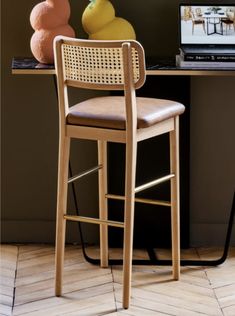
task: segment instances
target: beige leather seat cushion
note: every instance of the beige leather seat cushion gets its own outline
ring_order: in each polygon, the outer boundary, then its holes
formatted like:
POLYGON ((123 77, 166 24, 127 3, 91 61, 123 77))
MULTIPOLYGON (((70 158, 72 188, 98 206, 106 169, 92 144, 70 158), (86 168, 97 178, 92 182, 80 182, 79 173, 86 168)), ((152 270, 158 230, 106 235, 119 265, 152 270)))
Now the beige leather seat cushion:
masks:
MULTIPOLYGON (((70 107, 68 116, 67 117, 67 124, 107 128, 118 129, 125 130, 125 108, 124 97, 120 96, 108 96, 106 97, 98 97, 90 99, 70 107)), ((183 113, 185 108, 182 104, 173 101, 158 99, 137 97, 137 128, 145 128, 167 119, 183 113)))

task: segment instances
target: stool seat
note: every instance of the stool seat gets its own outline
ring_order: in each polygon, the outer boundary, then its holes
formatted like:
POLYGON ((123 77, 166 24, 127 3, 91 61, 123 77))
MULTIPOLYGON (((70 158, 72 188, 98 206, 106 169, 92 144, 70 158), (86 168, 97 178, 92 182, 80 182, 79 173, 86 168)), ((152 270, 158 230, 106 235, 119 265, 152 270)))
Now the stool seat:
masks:
MULTIPOLYGON (((80 125, 84 126, 108 128, 115 129, 124 130, 126 129, 125 98, 122 96, 107 96, 105 97, 98 97, 87 100, 77 104, 69 108, 69 112, 67 116, 67 124, 74 125, 80 125)), ((145 128, 153 125, 167 119, 174 117, 183 113, 185 109, 183 105, 175 101, 159 99, 138 97, 136 98, 137 106, 137 128, 145 128)))

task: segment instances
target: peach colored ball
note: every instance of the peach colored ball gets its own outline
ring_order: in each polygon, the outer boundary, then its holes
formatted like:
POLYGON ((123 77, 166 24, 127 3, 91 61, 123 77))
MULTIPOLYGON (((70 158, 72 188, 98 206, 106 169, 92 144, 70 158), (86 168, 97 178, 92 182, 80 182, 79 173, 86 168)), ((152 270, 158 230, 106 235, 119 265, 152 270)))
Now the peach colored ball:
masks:
POLYGON ((54 62, 53 47, 53 41, 56 35, 62 35, 71 37, 75 37, 75 33, 71 26, 67 24, 56 28, 52 30, 41 30, 35 31, 35 32, 32 37, 31 40, 30 44, 31 50, 34 56, 40 63, 51 64, 54 62))

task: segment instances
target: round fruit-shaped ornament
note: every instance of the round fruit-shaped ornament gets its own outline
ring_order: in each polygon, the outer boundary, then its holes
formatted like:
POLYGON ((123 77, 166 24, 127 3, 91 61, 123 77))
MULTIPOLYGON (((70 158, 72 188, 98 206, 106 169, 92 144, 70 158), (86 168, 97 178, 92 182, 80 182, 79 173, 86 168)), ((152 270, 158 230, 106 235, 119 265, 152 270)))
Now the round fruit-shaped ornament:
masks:
POLYGON ((85 31, 89 35, 89 39, 104 40, 115 40, 136 39, 136 35, 134 29, 130 23, 126 20, 122 18, 115 16, 115 10, 113 6, 109 0, 90 0, 90 4, 86 8, 83 13, 82 18, 82 24, 85 31))

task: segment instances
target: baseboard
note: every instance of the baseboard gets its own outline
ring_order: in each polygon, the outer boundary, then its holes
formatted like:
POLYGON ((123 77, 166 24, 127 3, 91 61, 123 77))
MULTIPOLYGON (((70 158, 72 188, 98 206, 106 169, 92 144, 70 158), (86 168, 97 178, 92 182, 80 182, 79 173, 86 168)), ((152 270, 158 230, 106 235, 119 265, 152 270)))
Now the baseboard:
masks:
MULTIPOLYGON (((192 224, 191 227, 190 232, 191 230, 190 237, 190 244, 191 246, 200 247, 204 247, 223 246, 224 244, 227 231, 227 224, 209 224, 199 223, 197 224, 192 224)), ((235 247, 235 225, 234 223, 231 239, 231 245, 235 247)))
MULTIPOLYGON (((3 220, 1 223, 1 242, 6 243, 55 243, 55 221, 15 221, 3 220)), ((194 247, 224 246, 224 244, 227 228, 227 224, 208 224, 201 223, 197 224, 191 224, 190 245, 194 247)), ((94 243, 98 243, 98 226, 93 225, 92 229, 90 224, 82 224, 84 236, 85 236, 85 242, 90 244, 94 243)), ((77 223, 67 223, 67 227, 66 242, 75 242, 80 243, 80 238, 78 230, 77 223)), ((234 224, 233 229, 231 245, 235 247, 235 226, 234 224)))

